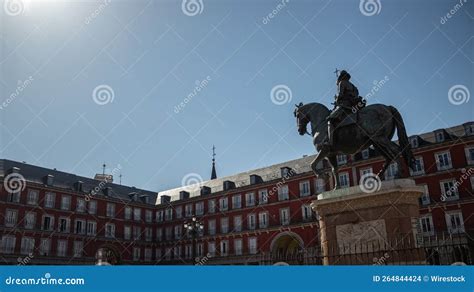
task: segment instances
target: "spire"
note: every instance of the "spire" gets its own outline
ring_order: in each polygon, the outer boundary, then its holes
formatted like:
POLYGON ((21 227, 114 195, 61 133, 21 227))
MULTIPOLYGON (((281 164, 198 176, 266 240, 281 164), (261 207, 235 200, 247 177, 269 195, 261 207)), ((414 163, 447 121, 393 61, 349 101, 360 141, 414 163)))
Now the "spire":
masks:
POLYGON ((212 149, 213 151, 212 158, 213 156, 212 161, 212 165, 211 180, 216 179, 217 177, 215 165, 215 158, 216 154, 215 153, 215 148, 214 144, 212 149))

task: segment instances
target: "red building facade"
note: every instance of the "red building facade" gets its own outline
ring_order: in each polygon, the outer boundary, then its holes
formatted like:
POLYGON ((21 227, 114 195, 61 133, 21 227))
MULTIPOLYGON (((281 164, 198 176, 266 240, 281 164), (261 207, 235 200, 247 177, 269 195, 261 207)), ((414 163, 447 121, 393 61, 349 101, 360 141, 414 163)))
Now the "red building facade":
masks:
MULTIPOLYGON (((291 255, 314 255, 320 251, 317 216, 311 209, 310 204, 318 194, 331 188, 330 184, 314 176, 308 166, 313 157, 309 156, 303 158, 219 179, 210 180, 195 186, 188 186, 156 193, 74 175, 2 159, 3 180, 1 192, 0 213, 3 217, 0 223, 3 263, 16 264, 26 261, 33 264, 92 264, 97 262, 107 264, 263 264, 274 263, 291 255), (23 176, 25 187, 17 193, 8 192, 6 181, 16 174, 23 176), (191 234, 184 226, 192 222, 194 217, 203 228, 191 234)), ((462 234, 467 238, 473 239, 474 215, 474 122, 469 122, 459 126, 410 137, 418 168, 411 175, 426 191, 420 201, 420 232, 426 238, 440 234, 462 234)), ((340 165, 339 178, 344 187, 358 185, 362 175, 368 172, 376 173, 382 167, 383 159, 372 149, 366 149, 352 156, 340 156, 338 160, 340 165)), ((318 264, 314 257, 300 256, 297 264, 318 264)), ((394 179, 397 167, 393 165, 388 170, 386 179, 394 179)))

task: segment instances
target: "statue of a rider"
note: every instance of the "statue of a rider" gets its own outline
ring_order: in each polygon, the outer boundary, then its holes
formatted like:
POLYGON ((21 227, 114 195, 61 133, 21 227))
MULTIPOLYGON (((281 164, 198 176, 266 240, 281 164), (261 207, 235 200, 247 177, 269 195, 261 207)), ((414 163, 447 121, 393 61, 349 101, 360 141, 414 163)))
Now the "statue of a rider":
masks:
POLYGON ((344 119, 351 111, 354 104, 356 104, 359 100, 359 93, 357 87, 350 82, 351 75, 347 71, 341 70, 336 83, 338 88, 338 92, 335 96, 335 106, 331 114, 327 117, 328 123, 328 140, 326 145, 330 146, 334 145, 334 131, 337 123, 344 119))

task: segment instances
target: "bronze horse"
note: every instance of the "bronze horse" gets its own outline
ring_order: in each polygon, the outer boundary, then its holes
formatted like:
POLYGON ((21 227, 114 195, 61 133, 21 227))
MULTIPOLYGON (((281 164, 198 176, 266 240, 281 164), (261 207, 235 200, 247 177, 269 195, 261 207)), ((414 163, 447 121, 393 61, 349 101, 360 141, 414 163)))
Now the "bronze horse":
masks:
POLYGON ((409 176, 402 171, 400 156, 402 156, 406 164, 412 169, 414 160, 410 145, 401 115, 395 107, 378 104, 369 105, 357 111, 357 122, 336 128, 334 135, 334 144, 330 147, 323 143, 327 138, 327 118, 331 111, 321 103, 310 103, 297 105, 294 114, 297 120, 298 130, 299 134, 303 135, 307 133, 307 124, 311 123, 311 135, 313 138, 313 143, 318 153, 316 157, 311 163, 311 167, 316 176, 325 174, 325 170, 317 168, 317 164, 324 159, 327 159, 332 169, 332 173, 335 179, 335 189, 340 188, 339 178, 337 174, 338 170, 337 154, 353 154, 361 151, 372 145, 377 150, 385 157, 385 163, 377 176, 383 178, 386 170, 392 161, 397 161, 398 168, 397 177, 404 177, 409 176), (396 129, 399 140, 399 145, 391 141, 396 129))

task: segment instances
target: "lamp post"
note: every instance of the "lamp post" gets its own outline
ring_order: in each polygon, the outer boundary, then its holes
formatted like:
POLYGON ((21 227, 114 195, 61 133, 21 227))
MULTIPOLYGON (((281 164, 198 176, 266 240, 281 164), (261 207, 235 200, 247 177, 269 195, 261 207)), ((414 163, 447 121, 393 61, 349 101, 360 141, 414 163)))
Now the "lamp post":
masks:
POLYGON ((197 218, 193 216, 190 222, 185 222, 184 224, 184 228, 187 232, 187 236, 191 236, 192 242, 191 258, 194 258, 196 253, 196 239, 199 234, 204 228, 204 227, 203 223, 198 220, 197 219, 197 218))

